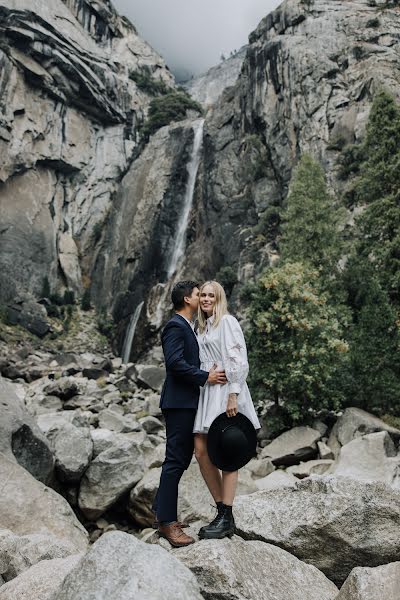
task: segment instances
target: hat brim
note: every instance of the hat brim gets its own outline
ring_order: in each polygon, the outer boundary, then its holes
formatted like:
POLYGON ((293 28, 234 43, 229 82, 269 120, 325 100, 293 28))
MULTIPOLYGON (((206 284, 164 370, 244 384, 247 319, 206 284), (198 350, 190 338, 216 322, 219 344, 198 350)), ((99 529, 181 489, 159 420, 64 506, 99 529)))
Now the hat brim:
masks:
POLYGON ((244 415, 240 413, 233 417, 228 417, 225 411, 217 417, 210 426, 207 437, 207 446, 208 454, 212 463, 220 469, 224 471, 235 471, 241 468, 245 465, 256 455, 257 441, 257 433, 251 421, 244 415), (241 449, 240 454, 233 454, 227 457, 221 451, 221 437, 225 428, 233 426, 238 428, 244 433, 247 443, 246 447, 241 449))

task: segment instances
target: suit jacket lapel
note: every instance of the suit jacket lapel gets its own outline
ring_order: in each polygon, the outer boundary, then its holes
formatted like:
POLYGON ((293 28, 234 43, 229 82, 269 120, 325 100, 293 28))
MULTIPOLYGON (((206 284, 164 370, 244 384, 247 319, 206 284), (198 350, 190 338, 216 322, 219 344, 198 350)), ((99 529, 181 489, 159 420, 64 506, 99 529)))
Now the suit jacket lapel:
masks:
POLYGON ((190 330, 197 344, 198 344, 198 340, 196 335, 193 329, 186 319, 177 313, 176 313, 175 317, 177 317, 178 318, 180 322, 184 322, 185 324, 190 330))

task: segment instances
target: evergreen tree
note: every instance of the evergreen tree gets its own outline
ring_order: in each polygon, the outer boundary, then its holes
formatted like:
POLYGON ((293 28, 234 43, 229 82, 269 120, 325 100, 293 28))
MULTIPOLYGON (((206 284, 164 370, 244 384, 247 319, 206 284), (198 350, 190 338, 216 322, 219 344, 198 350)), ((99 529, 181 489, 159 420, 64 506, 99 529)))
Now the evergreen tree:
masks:
POLYGON ((294 423, 304 421, 315 411, 330 407, 337 407, 340 400, 334 383, 337 371, 341 368, 348 348, 342 337, 342 330, 334 308, 328 302, 328 296, 321 288, 319 272, 301 263, 286 262, 282 265, 268 269, 251 292, 249 345, 250 383, 256 400, 263 406, 272 401, 285 407, 294 423))
POLYGON ((358 406, 380 415, 387 413, 397 414, 400 409, 400 345, 399 324, 396 320, 396 313, 389 301, 387 293, 382 289, 377 276, 369 262, 365 260, 353 259, 348 264, 345 272, 344 281, 347 288, 348 300, 353 312, 354 320, 348 339, 350 347, 347 376, 343 377, 343 390, 348 404, 358 406))
POLYGON ((392 299, 398 303, 400 299, 400 107, 391 95, 384 91, 377 94, 373 103, 367 127, 365 140, 355 154, 350 147, 345 154, 353 153, 356 159, 352 165, 352 171, 356 176, 352 183, 352 195, 355 202, 366 207, 358 219, 359 233, 359 252, 373 263, 382 285, 389 293, 392 299))
POLYGON ((339 234, 339 227, 342 216, 342 211, 335 207, 334 201, 328 191, 324 173, 320 164, 313 160, 311 156, 304 154, 301 159, 294 173, 286 203, 282 226, 282 235, 279 246, 282 258, 304 262, 315 268, 319 269, 324 279, 330 279, 334 273, 343 248, 342 242, 339 234))

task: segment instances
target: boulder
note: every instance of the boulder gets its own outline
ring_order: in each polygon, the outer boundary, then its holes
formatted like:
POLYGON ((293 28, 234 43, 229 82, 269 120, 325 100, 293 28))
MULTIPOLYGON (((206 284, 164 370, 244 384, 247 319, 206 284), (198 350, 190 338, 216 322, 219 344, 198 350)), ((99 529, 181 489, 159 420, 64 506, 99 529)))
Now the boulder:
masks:
POLYGON ((157 394, 153 394, 146 398, 143 403, 143 409, 147 414, 151 416, 158 417, 162 415, 161 407, 159 406, 160 402, 160 396, 157 394))
POLYGON ((255 483, 258 490, 271 490, 283 487, 295 487, 297 482, 297 478, 293 475, 283 470, 277 470, 265 477, 256 480, 255 483))
POLYGON ((149 388, 157 392, 160 392, 165 378, 165 369, 161 367, 153 365, 141 365, 137 364, 134 368, 136 381, 142 386, 146 388, 149 388))
POLYGON ((109 372, 104 369, 97 367, 90 367, 82 370, 82 375, 88 379, 91 379, 96 380, 100 378, 107 378, 109 374, 109 372))
POLYGON ((139 422, 141 426, 147 433, 152 434, 158 433, 159 431, 164 429, 164 425, 163 424, 160 420, 156 418, 151 416, 147 416, 140 419, 139 422))
POLYGON ((345 582, 335 600, 396 600, 400 599, 400 562, 396 562, 372 568, 364 567, 354 568, 345 582))
POLYGON ((275 470, 275 467, 270 460, 271 459, 265 458, 258 459, 254 458, 245 466, 251 473, 253 477, 257 479, 265 477, 270 474, 275 470))
POLYGON ((37 479, 45 483, 51 480, 54 468, 54 458, 48 442, 31 415, 29 415, 22 400, 18 398, 13 389, 13 385, 0 376, 0 405, 1 409, 0 424, 0 452, 7 456, 11 460, 16 461, 37 479))
POLYGON ((76 548, 70 543, 65 540, 61 540, 50 534, 31 534, 19 536, 7 529, 0 529, 0 574, 5 581, 10 581, 40 561, 66 557, 76 553, 76 548))
POLYGON ((195 577, 186 566, 173 555, 157 545, 147 544, 128 534, 121 532, 109 532, 101 536, 65 579, 55 600, 69 600, 73 599, 86 600, 108 600, 113 597, 122 600, 203 600, 195 577))
POLYGON ((331 471, 335 475, 365 481, 381 481, 400 489, 400 457, 397 457, 393 441, 387 431, 380 431, 357 438, 342 446, 339 456, 331 471))
POLYGON ((314 567, 305 563, 278 547, 259 541, 245 541, 235 538, 231 540, 204 540, 173 553, 196 575, 203 598, 217 598, 221 600, 245 600, 249 599, 266 600, 334 600, 339 590, 324 574, 314 567))
POLYGON ((317 443, 318 451, 320 458, 324 460, 328 459, 332 459, 332 461, 335 457, 333 452, 329 446, 324 442, 322 441, 318 441, 317 443))
POLYGON ((0 594, 1 600, 54 600, 65 578, 76 565, 80 562, 81 556, 79 553, 68 557, 48 560, 43 560, 28 569, 18 576, 1 587, 0 594))
POLYGON ((115 432, 120 433, 127 433, 135 431, 140 431, 142 428, 140 424, 130 415, 125 416, 115 411, 113 406, 113 409, 109 408, 102 410, 99 414, 99 426, 104 429, 108 429, 115 432))
POLYGON ((237 531, 246 539, 256 539, 275 544, 324 572, 326 576, 337 584, 342 584, 355 566, 376 566, 395 561, 400 554, 400 493, 381 483, 368 483, 329 476, 314 476, 298 482, 295 488, 286 487, 269 491, 261 491, 250 496, 238 497, 235 503, 235 515, 237 531))
POLYGON ((79 481, 90 462, 93 450, 93 443, 90 434, 89 428, 78 428, 70 423, 65 423, 64 425, 51 429, 46 433, 53 449, 56 461, 56 468, 58 477, 61 481, 73 483, 79 481))
POLYGON ((79 388, 77 382, 73 376, 67 377, 61 377, 60 379, 53 381, 44 387, 44 392, 48 395, 56 396, 64 401, 69 399, 73 397, 79 393, 79 388))
POLYGON ((316 457, 317 453, 317 448, 316 444, 322 437, 320 432, 309 427, 305 426, 300 426, 283 433, 274 440, 261 451, 261 458, 270 458, 273 464, 278 466, 283 465, 287 466, 300 463, 301 462, 316 457))
POLYGON ((326 460, 319 459, 315 460, 309 461, 291 466, 287 468, 287 473, 291 474, 300 479, 302 479, 311 475, 322 475, 328 472, 332 466, 334 461, 332 460, 326 460))
MULTIPOLYGON (((199 520, 210 521, 214 515, 213 500, 201 475, 197 462, 193 461, 184 474, 179 484, 178 513, 181 520, 191 522, 199 520)), ((154 520, 154 515, 151 508, 159 484, 161 469, 157 468, 147 472, 141 480, 130 493, 129 505, 128 509, 132 517, 142 526, 151 526, 154 520)), ((242 468, 239 472, 239 479, 237 491, 238 495, 251 493, 258 490, 248 471, 242 468)))
POLYGON ((7 318, 11 324, 18 324, 40 338, 42 338, 50 331, 50 324, 47 317, 47 312, 44 306, 32 300, 28 300, 21 303, 8 306, 7 311, 7 318))
POLYGON ((97 519, 125 493, 135 486, 143 476, 146 465, 143 445, 146 439, 145 433, 134 433, 130 434, 120 435, 114 439, 113 445, 99 454, 90 464, 82 478, 79 493, 79 507, 88 519, 97 519))
POLYGON ((70 543, 78 552, 86 549, 88 536, 86 531, 76 517, 66 500, 53 490, 47 487, 33 477, 22 467, 0 453, 0 480, 2 484, 0 488, 0 511, 2 527, 9 529, 17 535, 38 534, 52 535, 61 540, 70 543))
POLYGON ((355 438, 371 433, 382 431, 386 431, 397 443, 400 439, 400 430, 389 425, 377 417, 359 408, 351 407, 345 410, 342 416, 339 417, 332 430, 328 440, 328 446, 338 455, 341 446, 344 446, 355 438))
POLYGON ((77 427, 89 427, 89 422, 88 415, 78 410, 64 410, 62 411, 45 413, 37 416, 37 423, 41 431, 45 434, 51 429, 63 427, 66 423, 70 423, 77 427))

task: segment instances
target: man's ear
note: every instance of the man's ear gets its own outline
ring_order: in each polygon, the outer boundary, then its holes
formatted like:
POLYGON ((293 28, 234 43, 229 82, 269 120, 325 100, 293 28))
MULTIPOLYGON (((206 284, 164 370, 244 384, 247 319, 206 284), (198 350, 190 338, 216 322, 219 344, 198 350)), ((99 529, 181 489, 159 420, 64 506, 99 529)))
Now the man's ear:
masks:
POLYGON ((185 296, 184 298, 184 302, 187 304, 190 304, 191 297, 189 296, 185 296))

